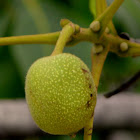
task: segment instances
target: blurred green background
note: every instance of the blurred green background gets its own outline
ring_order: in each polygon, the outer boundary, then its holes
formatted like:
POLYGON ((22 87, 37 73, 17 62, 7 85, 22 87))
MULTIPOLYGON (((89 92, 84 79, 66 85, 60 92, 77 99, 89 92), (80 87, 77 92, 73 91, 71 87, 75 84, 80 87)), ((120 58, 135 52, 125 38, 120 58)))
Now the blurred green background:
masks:
MULTIPOLYGON (((94 18, 90 11, 89 6, 89 0, 11 0, 0 0, 0 36, 3 37, 7 36, 24 35, 53 32, 61 29, 59 23, 62 18, 67 18, 83 27, 88 27, 94 18)), ((0 46, 0 99, 7 98, 25 98, 24 85, 25 78, 27 71, 32 63, 37 59, 46 55, 50 55, 54 47, 53 45, 15 45, 11 46, 0 46)), ((136 73, 140 68, 140 57, 134 58, 121 58, 114 54, 110 53, 107 58, 104 67, 99 87, 99 92, 102 93, 115 89, 117 87, 136 73)), ((125 32, 129 33, 131 37, 140 38, 140 0, 126 0, 116 14, 113 20, 118 33, 125 32)), ((63 51, 77 55, 79 57, 91 68, 90 52, 93 44, 84 42, 73 47, 67 48, 63 51)), ((130 91, 140 93, 140 79, 128 90, 130 91)), ((57 140, 67 140, 71 139, 67 136, 48 136, 50 140, 54 139, 57 140)), ((100 136, 99 132, 94 134, 93 140, 99 140, 100 136)), ((80 133, 74 140, 82 139, 82 135, 80 133)), ((109 4, 112 0, 108 1, 109 4)))

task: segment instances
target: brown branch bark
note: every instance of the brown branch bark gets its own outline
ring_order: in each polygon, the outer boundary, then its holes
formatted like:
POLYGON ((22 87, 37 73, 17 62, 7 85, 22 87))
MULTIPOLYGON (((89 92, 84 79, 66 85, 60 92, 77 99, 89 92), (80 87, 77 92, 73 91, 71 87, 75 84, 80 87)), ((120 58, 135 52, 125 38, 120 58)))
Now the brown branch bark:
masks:
MULTIPOLYGON (((140 129, 140 96, 136 94, 124 93, 126 94, 119 94, 109 99, 106 99, 106 98, 102 96, 98 96, 98 100, 97 105, 95 112, 95 116, 94 129, 98 130, 111 129, 126 129, 124 128, 131 129, 140 129)), ((0 139, 3 137, 9 137, 14 136, 12 137, 22 136, 43 135, 44 133, 36 126, 31 117, 26 104, 25 100, 20 99, 18 100, 0 100, 0 139)))

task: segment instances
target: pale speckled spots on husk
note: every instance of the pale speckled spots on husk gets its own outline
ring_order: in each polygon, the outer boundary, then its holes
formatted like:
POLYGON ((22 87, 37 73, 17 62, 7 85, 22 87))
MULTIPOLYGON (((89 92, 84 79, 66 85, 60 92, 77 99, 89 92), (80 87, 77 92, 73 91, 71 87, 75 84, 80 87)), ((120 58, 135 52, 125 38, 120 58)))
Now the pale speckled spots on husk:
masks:
POLYGON ((77 131, 83 128, 91 117, 96 103, 96 91, 92 76, 89 70, 85 64, 77 57, 73 55, 64 53, 55 56, 51 56, 42 58, 36 61, 30 68, 27 75, 25 88, 26 92, 26 98, 28 105, 29 109, 34 120, 39 127, 44 131, 51 134, 58 134, 63 135, 72 133, 77 131))

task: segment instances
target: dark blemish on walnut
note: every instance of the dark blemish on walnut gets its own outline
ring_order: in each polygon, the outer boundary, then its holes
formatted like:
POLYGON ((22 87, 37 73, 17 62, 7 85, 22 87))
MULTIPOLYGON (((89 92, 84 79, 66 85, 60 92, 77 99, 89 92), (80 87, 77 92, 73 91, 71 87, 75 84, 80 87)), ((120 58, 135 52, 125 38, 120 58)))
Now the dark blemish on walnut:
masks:
POLYGON ((82 71, 85 73, 88 73, 88 71, 83 68, 82 67, 82 71))
POLYGON ((87 108, 89 108, 91 104, 90 105, 90 100, 86 102, 88 103, 86 104, 87 106, 87 108))
POLYGON ((76 134, 71 134, 70 136, 71 138, 75 138, 76 136, 76 134))
POLYGON ((96 89, 97 91, 97 87, 96 85, 96 89))
POLYGON ((91 88, 91 84, 89 84, 89 88, 91 88))
POLYGON ((91 116, 91 119, 94 115, 94 111, 91 116))
POLYGON ((29 93, 33 96, 33 91, 32 93, 31 89, 29 89, 29 93))
POLYGON ((85 79, 89 81, 89 77, 85 77, 87 78, 85 79))
POLYGON ((93 129, 94 128, 89 128, 89 131, 93 129))
POLYGON ((92 92, 90 95, 90 99, 88 100, 86 104, 86 105, 88 109, 91 105, 92 104, 91 101, 93 97, 93 96, 92 92))
POLYGON ((98 52, 100 53, 96 53, 97 57, 98 56, 102 53, 98 52))
POLYGON ((92 133, 87 134, 90 135, 92 135, 92 133))

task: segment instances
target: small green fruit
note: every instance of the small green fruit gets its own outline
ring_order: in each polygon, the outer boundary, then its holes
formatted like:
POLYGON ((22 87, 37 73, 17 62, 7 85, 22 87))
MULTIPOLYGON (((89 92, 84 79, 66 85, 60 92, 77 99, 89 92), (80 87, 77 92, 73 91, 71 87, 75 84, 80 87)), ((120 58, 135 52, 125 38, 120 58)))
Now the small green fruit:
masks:
POLYGON ((26 84, 25 88, 26 92, 26 98, 30 112, 34 120, 39 127, 44 131, 51 134, 55 134, 64 135, 73 133, 78 131, 84 127, 92 116, 93 116, 93 112, 95 107, 96 101, 96 90, 91 73, 85 64, 77 57, 73 55, 64 53, 54 56, 50 56, 42 58, 36 61, 30 68, 27 75, 26 80, 26 84))

